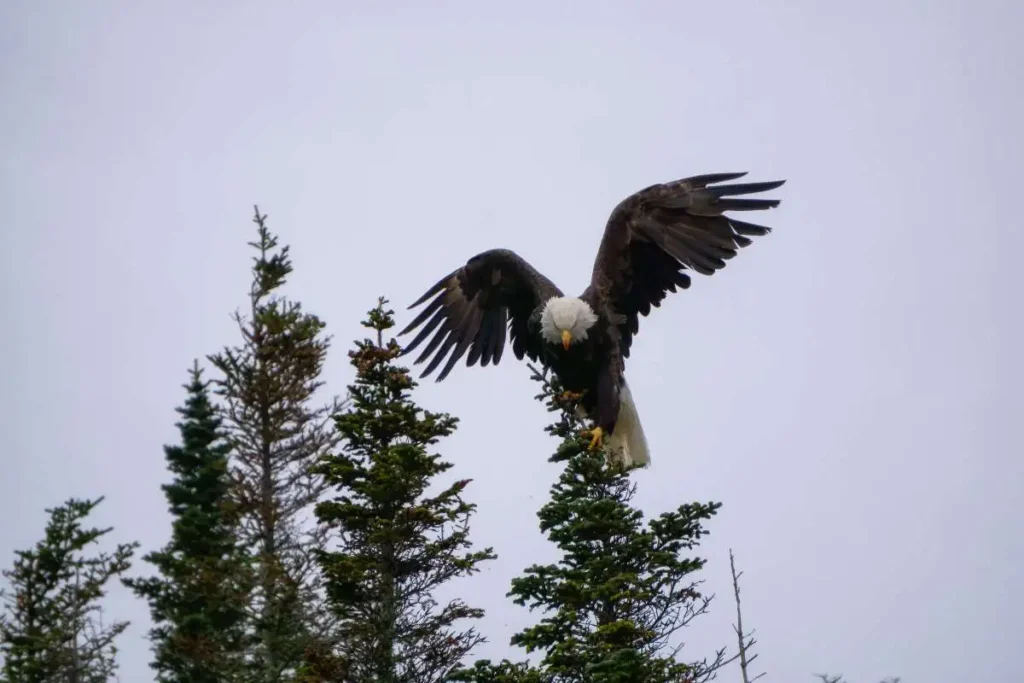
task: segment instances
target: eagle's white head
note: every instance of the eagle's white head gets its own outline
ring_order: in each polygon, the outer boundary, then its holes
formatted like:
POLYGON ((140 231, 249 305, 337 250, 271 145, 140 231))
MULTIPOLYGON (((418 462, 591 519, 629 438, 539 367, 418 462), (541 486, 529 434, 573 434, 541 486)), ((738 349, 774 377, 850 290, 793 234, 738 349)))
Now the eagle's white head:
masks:
POLYGON ((587 339, 590 330, 597 321, 598 317, 589 304, 581 299, 573 297, 552 297, 545 304, 542 310, 540 319, 542 337, 550 344, 561 344, 567 351, 571 345, 587 339))

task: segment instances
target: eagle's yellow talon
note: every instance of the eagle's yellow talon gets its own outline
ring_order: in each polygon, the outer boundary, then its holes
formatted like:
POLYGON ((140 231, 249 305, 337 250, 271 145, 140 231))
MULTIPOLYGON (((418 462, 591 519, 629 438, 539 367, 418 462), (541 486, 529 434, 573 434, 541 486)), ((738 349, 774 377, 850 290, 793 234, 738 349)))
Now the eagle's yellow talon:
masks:
POLYGON ((601 444, 603 437, 603 431, 601 427, 596 427, 588 433, 592 434, 591 435, 591 440, 587 450, 593 451, 601 444))

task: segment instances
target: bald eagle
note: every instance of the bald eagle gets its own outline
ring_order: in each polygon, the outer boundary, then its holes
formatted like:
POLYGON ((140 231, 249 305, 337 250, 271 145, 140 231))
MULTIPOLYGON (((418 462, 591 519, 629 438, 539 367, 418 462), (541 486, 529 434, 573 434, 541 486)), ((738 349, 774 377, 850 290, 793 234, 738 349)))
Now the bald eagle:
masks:
POLYGON ((640 321, 671 292, 691 286, 687 269, 711 276, 754 237, 766 235, 771 228, 725 216, 724 212, 762 210, 777 207, 780 200, 737 197, 777 189, 786 181, 724 184, 742 177, 747 173, 704 174, 645 188, 618 203, 608 219, 593 268, 590 284, 579 297, 569 297, 516 253, 498 248, 472 256, 465 264, 443 277, 408 308, 430 302, 398 336, 424 326, 402 353, 410 353, 434 333, 415 363, 431 360, 420 377, 426 377, 446 360, 436 381, 442 381, 468 351, 467 366, 499 364, 509 331, 512 353, 521 361, 525 356, 552 370, 566 389, 579 395, 583 416, 592 421, 590 449, 597 448, 607 435, 609 452, 628 465, 646 465, 650 459, 645 436, 623 371, 640 321))

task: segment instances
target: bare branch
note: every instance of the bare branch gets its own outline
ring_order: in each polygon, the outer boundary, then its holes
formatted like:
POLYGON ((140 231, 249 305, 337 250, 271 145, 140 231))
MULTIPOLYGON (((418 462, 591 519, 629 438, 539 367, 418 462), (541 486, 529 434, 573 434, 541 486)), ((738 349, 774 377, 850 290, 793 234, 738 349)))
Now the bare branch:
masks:
POLYGON ((745 632, 743 627, 739 580, 743 572, 737 572, 733 552, 731 548, 729 551, 730 567, 736 607, 737 621, 734 628, 738 643, 738 655, 743 683, 751 683, 762 677, 765 672, 750 678, 748 669, 750 664, 756 659, 757 655, 748 657, 748 652, 756 642, 752 635, 745 632))

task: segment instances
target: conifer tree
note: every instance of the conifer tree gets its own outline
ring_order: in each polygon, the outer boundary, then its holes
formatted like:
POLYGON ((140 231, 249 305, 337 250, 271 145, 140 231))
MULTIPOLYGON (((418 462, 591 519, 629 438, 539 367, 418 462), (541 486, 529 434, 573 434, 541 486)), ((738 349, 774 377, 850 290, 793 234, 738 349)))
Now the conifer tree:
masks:
POLYGON ((103 497, 93 500, 70 499, 61 506, 47 510, 49 518, 44 537, 31 550, 17 551, 13 568, 1 572, 9 587, 3 592, 5 614, 0 621, 0 647, 4 679, 9 683, 48 683, 55 681, 74 683, 103 683, 114 679, 117 669, 115 640, 130 625, 124 621, 103 625, 100 605, 110 579, 120 575, 129 568, 137 543, 120 544, 112 551, 87 555, 85 551, 113 529, 83 528, 83 522, 101 501, 103 497))
POLYGON ((226 683, 245 680, 243 666, 246 647, 246 618, 251 582, 250 562, 236 538, 237 506, 231 499, 228 460, 230 446, 221 430, 221 420, 210 400, 208 386, 197 363, 191 368, 185 404, 176 410, 183 418, 178 424, 182 444, 163 449, 173 481, 162 486, 173 519, 171 541, 162 549, 142 557, 159 571, 159 576, 123 580, 135 593, 148 601, 155 626, 150 633, 155 658, 151 665, 161 683, 226 683))
POLYGON ((313 552, 326 543, 321 531, 312 522, 312 508, 325 488, 321 477, 311 472, 311 466, 337 443, 330 418, 339 408, 336 399, 324 407, 313 405, 313 396, 322 385, 320 375, 329 346, 322 321, 278 293, 293 269, 288 246, 280 246, 256 207, 257 239, 249 244, 255 251, 248 315, 235 314, 243 340, 240 346, 226 348, 209 359, 221 373, 218 392, 225 402, 225 424, 231 441, 235 491, 242 516, 241 539, 253 554, 258 578, 251 605, 256 642, 252 652, 253 680, 268 683, 291 680, 306 648, 317 646, 315 640, 332 640, 333 623, 323 617, 321 594, 313 552))
POLYGON ((468 525, 475 506, 462 498, 469 480, 457 480, 434 492, 431 488, 452 465, 430 450, 439 440, 455 431, 457 417, 421 410, 409 396, 416 384, 406 369, 394 364, 402 349, 393 338, 385 342, 385 333, 395 324, 383 298, 363 323, 374 335, 359 342, 349 356, 357 374, 349 390, 351 408, 336 418, 336 427, 343 440, 339 452, 322 459, 319 470, 333 489, 333 498, 316 506, 319 521, 338 533, 341 547, 336 551, 318 553, 332 607, 340 619, 344 645, 343 656, 328 659, 338 674, 314 676, 316 666, 309 666, 310 680, 342 680, 357 683, 432 683, 443 679, 482 638, 473 628, 461 628, 461 620, 481 618, 483 612, 456 598, 440 606, 433 593, 450 580, 477 572, 479 564, 495 557, 490 548, 472 552, 468 525))
POLYGON ((529 566, 524 575, 513 580, 510 594, 515 603, 545 613, 539 623, 512 636, 512 644, 543 655, 537 667, 504 661, 497 665, 484 660, 456 675, 455 680, 493 683, 539 681, 554 683, 676 683, 707 680, 723 663, 723 650, 712 661, 684 662, 677 659, 679 648, 673 646, 673 634, 707 609, 710 599, 701 595, 693 576, 705 564, 703 559, 683 556, 707 533, 701 525, 718 511, 719 503, 689 503, 644 523, 643 513, 629 504, 636 490, 622 464, 608 463, 602 448, 589 452, 585 426, 575 412, 580 396, 561 391, 557 381, 535 371, 534 379, 543 382, 544 390, 539 396, 559 418, 547 430, 562 442, 550 460, 566 466, 551 490, 551 499, 538 511, 541 529, 563 553, 558 564, 529 566))

